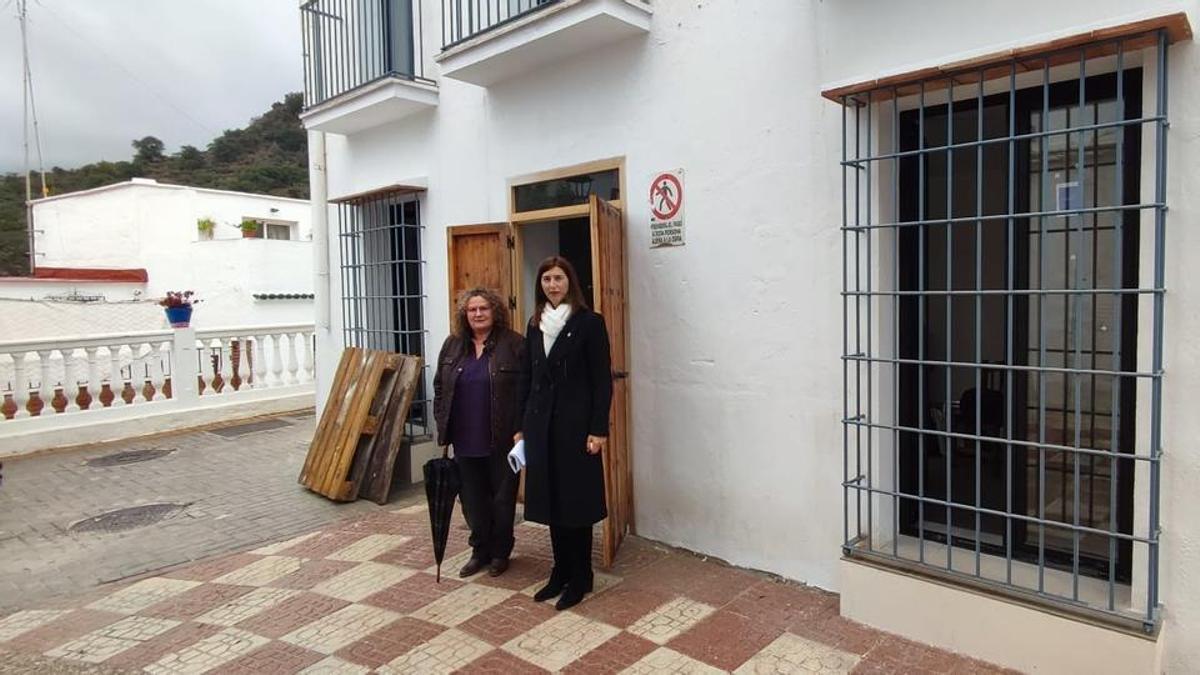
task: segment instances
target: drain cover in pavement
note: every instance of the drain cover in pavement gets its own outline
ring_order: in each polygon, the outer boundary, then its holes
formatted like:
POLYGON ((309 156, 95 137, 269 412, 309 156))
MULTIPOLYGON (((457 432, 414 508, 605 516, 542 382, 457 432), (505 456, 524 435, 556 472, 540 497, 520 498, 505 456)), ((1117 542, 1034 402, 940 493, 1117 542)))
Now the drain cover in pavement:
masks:
POLYGON ((79 521, 70 526, 70 531, 77 533, 109 533, 125 531, 151 525, 186 507, 186 504, 162 503, 144 505, 124 508, 111 511, 79 521))
POLYGON ((219 428, 210 430, 211 433, 228 438, 232 438, 246 434, 262 431, 276 429, 291 426, 290 423, 274 418, 249 423, 219 428))
POLYGON ((92 467, 112 467, 157 459, 168 455, 176 450, 173 448, 151 448, 147 449, 120 452, 89 459, 86 464, 92 467))

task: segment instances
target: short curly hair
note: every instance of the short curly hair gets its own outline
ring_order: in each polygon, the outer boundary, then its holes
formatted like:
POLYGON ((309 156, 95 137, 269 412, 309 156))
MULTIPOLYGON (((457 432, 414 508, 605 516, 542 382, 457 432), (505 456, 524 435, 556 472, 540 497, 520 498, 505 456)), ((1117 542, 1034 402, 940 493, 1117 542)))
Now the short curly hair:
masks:
POLYGON ((477 297, 482 297, 491 306, 493 315, 493 332, 509 329, 509 314, 504 302, 498 293, 485 287, 475 287, 462 292, 459 296, 456 305, 457 327, 459 336, 466 340, 471 338, 472 332, 467 316, 467 306, 470 300, 477 297))

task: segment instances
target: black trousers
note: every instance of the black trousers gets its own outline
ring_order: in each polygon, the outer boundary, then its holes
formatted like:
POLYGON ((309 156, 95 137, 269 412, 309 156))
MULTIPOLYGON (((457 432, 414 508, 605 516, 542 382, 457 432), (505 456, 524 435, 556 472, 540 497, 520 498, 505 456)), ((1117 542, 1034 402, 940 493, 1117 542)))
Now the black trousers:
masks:
POLYGON ((485 561, 510 558, 514 543, 514 524, 518 477, 509 467, 506 453, 494 453, 488 457, 455 457, 462 481, 460 497, 466 519, 471 531, 469 541, 474 557, 485 561))
POLYGON ((553 577, 570 585, 590 589, 593 581, 592 556, 592 526, 574 527, 550 524, 550 531, 554 562, 553 577))

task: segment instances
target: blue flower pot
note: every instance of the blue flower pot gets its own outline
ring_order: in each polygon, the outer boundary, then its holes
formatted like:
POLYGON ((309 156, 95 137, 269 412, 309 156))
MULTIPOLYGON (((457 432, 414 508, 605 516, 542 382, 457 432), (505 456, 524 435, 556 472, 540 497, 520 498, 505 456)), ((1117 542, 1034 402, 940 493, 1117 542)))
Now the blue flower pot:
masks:
POLYGON ((193 306, 185 306, 169 307, 165 308, 167 318, 171 326, 176 328, 189 327, 193 306))

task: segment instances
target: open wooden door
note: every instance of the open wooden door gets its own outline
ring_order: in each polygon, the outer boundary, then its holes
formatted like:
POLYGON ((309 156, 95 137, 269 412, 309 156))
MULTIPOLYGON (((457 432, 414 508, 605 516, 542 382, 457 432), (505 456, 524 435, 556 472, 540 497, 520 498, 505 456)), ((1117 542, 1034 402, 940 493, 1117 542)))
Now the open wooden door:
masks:
POLYGON ((613 396, 608 447, 604 460, 605 482, 608 516, 603 525, 603 561, 605 568, 612 565, 624 536, 631 529, 633 520, 632 470, 629 437, 629 411, 626 288, 625 241, 622 211, 593 194, 589 197, 590 209, 593 269, 595 276, 594 309, 604 317, 610 339, 613 383, 613 396))
POLYGON ((523 333, 524 321, 515 315, 515 305, 513 266, 513 238, 511 227, 507 222, 447 227, 447 235, 451 330, 455 329, 454 321, 455 307, 459 294, 468 289, 481 286, 497 291, 508 304, 510 315, 510 327, 523 333))

